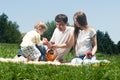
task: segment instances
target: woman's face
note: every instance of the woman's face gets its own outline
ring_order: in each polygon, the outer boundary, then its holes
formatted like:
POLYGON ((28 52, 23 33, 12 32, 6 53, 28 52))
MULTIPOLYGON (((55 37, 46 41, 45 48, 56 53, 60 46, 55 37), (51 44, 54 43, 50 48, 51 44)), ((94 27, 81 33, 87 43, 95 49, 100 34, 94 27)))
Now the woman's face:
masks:
POLYGON ((74 23, 75 27, 80 27, 80 25, 77 21, 75 17, 74 19, 74 23))
POLYGON ((77 27, 79 29, 83 29, 83 25, 82 27, 78 22, 76 18, 74 18, 74 27, 77 27))
POLYGON ((56 22, 56 27, 61 31, 65 31, 66 27, 66 24, 63 22, 56 22))

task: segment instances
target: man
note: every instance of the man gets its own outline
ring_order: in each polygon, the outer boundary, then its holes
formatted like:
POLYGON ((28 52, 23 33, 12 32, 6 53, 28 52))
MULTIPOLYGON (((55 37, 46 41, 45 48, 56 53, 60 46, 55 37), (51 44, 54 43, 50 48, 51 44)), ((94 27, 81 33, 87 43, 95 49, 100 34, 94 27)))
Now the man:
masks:
POLYGON ((49 43, 49 47, 53 50, 54 50, 56 57, 54 61, 60 61, 70 50, 73 44, 73 34, 74 28, 69 26, 67 26, 68 21, 68 17, 66 15, 62 14, 58 14, 55 18, 56 25, 56 29, 55 29, 51 39, 50 41, 51 45, 49 43))

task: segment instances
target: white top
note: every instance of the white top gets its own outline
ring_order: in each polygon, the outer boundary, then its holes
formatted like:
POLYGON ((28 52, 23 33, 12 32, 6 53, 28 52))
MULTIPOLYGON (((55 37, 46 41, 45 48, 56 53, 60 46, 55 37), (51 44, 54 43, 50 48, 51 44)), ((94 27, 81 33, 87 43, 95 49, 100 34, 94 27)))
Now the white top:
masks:
POLYGON ((20 45, 22 47, 32 46, 36 44, 41 45, 42 43, 42 41, 40 39, 40 35, 37 31, 33 30, 31 31, 30 31, 23 37, 22 42, 20 45))
MULTIPOLYGON (((53 42, 55 42, 55 44, 65 44, 68 40, 70 37, 70 36, 74 36, 73 35, 74 28, 73 27, 69 27, 67 26, 65 31, 63 32, 58 30, 58 28, 55 29, 52 37, 50 41, 53 42)), ((67 54, 71 48, 72 46, 65 48, 59 48, 55 50, 58 54, 67 54)))
POLYGON ((86 31, 87 30, 80 30, 80 32, 78 36, 76 47, 76 51, 75 49, 76 53, 76 56, 80 56, 81 55, 86 54, 86 51, 89 51, 87 50, 92 51, 92 40, 93 36, 97 33, 96 32, 92 27, 91 29, 86 31))

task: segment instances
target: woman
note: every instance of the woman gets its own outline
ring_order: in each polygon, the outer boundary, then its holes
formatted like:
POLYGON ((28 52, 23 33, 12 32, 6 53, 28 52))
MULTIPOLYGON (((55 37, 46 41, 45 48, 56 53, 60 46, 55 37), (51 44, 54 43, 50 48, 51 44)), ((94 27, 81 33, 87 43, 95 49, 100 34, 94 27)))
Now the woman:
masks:
POLYGON ((96 54, 97 49, 97 45, 96 32, 93 28, 88 25, 86 16, 84 12, 76 12, 74 15, 73 20, 74 18, 74 29, 75 27, 74 32, 75 46, 74 44, 75 52, 75 57, 77 58, 72 59, 72 61, 70 62, 75 63, 82 63, 86 61, 86 62, 90 62, 96 59, 95 52, 96 54))

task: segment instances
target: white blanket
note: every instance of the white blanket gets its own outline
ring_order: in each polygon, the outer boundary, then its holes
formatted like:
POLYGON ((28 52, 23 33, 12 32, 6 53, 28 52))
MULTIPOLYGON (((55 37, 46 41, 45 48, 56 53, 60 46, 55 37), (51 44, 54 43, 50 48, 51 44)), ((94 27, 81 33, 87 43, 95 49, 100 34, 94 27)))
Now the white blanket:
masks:
POLYGON ((104 63, 110 63, 110 61, 106 60, 97 60, 93 62, 87 62, 87 61, 83 63, 80 64, 76 63, 78 64, 69 62, 65 63, 61 63, 56 61, 53 62, 49 61, 31 61, 27 62, 27 61, 24 57, 20 56, 22 57, 9 58, 0 58, 0 62, 10 62, 17 63, 22 62, 26 64, 40 64, 38 65, 47 64, 60 65, 66 65, 77 66, 85 64, 91 64, 103 62, 104 63))

